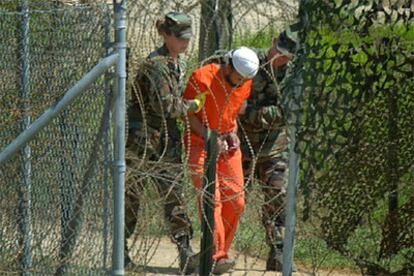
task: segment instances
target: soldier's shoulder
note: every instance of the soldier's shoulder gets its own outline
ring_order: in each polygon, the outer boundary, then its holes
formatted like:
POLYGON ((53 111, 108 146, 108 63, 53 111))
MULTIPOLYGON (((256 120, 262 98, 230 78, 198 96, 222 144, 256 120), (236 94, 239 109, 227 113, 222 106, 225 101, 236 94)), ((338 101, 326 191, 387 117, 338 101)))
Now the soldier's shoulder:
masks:
POLYGON ((168 64, 171 60, 171 58, 167 56, 157 55, 155 56, 149 57, 145 60, 150 64, 152 64, 162 66, 167 66, 168 64))
POLYGON ((146 58, 141 61, 139 66, 141 70, 153 72, 168 72, 168 57, 162 56, 155 56, 151 58, 149 57, 146 58))

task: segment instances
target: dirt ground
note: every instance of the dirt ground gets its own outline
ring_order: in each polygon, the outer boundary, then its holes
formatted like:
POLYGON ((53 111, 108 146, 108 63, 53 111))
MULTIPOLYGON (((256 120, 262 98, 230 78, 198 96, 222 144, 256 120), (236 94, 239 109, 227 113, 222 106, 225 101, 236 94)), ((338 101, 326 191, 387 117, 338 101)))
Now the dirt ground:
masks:
MULTIPOLYGON (((178 268, 177 251, 175 245, 167 238, 161 238, 155 249, 149 253, 153 255, 145 266, 131 266, 126 268, 125 275, 172 275, 180 275, 178 268)), ((236 260, 236 265, 233 271, 222 275, 236 276, 247 275, 257 276, 261 275, 265 276, 276 275, 282 275, 282 273, 272 272, 265 272, 265 260, 245 255, 238 254, 237 252, 233 252, 233 256, 238 256, 236 260)), ((292 274, 294 276, 304 275, 337 276, 356 276, 361 274, 352 271, 342 270, 333 270, 329 271, 325 270, 320 270, 313 272, 311 268, 307 268, 297 264, 298 271, 292 274)), ((199 250, 198 245, 192 244, 195 251, 199 250)))

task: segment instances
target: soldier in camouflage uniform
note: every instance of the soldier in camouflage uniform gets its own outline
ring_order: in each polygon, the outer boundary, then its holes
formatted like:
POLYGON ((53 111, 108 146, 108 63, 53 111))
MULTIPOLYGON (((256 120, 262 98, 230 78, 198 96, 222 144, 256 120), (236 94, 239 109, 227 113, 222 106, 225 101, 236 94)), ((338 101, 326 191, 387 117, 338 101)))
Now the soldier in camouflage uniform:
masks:
POLYGON ((245 114, 241 118, 242 131, 239 136, 242 137, 243 165, 245 177, 249 177, 253 172, 261 184, 265 202, 262 208, 262 222, 266 232, 266 241, 270 248, 266 269, 270 271, 282 271, 282 257, 286 194, 287 175, 288 165, 287 151, 288 141, 281 103, 282 82, 285 76, 288 63, 296 49, 297 34, 288 28, 280 34, 278 38, 273 40, 273 46, 269 49, 257 50, 261 68, 253 81, 253 87, 251 95, 248 101, 245 114), (254 158, 256 162, 253 169, 254 158))
MULTIPOLYGON (((133 156, 127 156, 127 162, 130 168, 134 163, 147 164, 146 170, 156 171, 161 177, 136 177, 128 180, 126 192, 125 241, 132 234, 137 223, 137 214, 140 204, 139 197, 142 192, 144 184, 150 182, 155 183, 158 191, 164 201, 164 213, 166 220, 169 224, 172 241, 177 244, 180 257, 180 268, 183 273, 192 273, 198 264, 198 257, 193 252, 190 245, 193 230, 189 219, 186 213, 181 190, 181 177, 183 169, 181 163, 181 142, 180 131, 177 124, 177 119, 186 115, 188 111, 196 111, 201 109, 204 103, 202 98, 191 100, 183 100, 182 95, 184 86, 186 65, 183 54, 187 48, 192 35, 191 20, 188 15, 177 12, 170 12, 161 20, 157 21, 157 30, 164 40, 164 45, 153 52, 139 65, 138 73, 134 81, 131 104, 128 109, 128 126, 129 132, 127 144, 128 154, 132 152, 133 156)), ((131 263, 126 245, 125 264, 131 263)), ((140 170, 144 169, 141 165, 140 170)))

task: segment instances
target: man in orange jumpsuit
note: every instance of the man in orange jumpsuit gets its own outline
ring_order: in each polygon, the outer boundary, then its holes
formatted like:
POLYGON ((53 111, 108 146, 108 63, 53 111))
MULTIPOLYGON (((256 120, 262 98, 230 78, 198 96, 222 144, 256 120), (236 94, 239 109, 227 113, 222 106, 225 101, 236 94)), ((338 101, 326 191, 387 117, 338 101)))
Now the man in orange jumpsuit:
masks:
MULTIPOLYGON (((202 92, 206 95, 204 107, 197 113, 189 113, 190 133, 190 139, 186 139, 189 152, 189 162, 193 183, 197 190, 201 191, 203 183, 204 165, 207 154, 205 147, 204 139, 208 130, 216 130, 219 134, 217 145, 219 155, 216 167, 216 183, 214 212, 215 226, 214 233, 215 245, 213 273, 218 274, 224 273, 233 267, 235 262, 228 254, 239 223, 240 217, 244 210, 245 203, 244 194, 244 181, 240 147, 240 141, 237 135, 237 117, 244 110, 245 102, 249 96, 252 85, 251 79, 255 76, 259 68, 259 61, 255 52, 248 48, 242 47, 228 52, 226 64, 209 64, 193 72, 184 93, 184 98, 189 100, 194 98, 202 92)), ((203 215, 201 209, 199 214, 203 215)))

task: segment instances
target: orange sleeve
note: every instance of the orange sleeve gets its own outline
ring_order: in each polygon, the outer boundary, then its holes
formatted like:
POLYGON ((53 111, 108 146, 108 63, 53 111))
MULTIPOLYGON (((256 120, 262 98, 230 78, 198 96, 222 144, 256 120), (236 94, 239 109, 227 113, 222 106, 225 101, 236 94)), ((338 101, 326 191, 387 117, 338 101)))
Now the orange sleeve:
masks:
POLYGON ((193 72, 188 82, 187 83, 186 89, 185 89, 183 97, 185 99, 194 99, 197 93, 196 90, 196 84, 195 86, 196 81, 195 76, 195 72, 193 72))
POLYGON ((195 70, 192 74, 188 82, 185 90, 183 95, 184 99, 194 99, 196 95, 207 89, 206 85, 202 82, 202 72, 199 70, 195 70))

